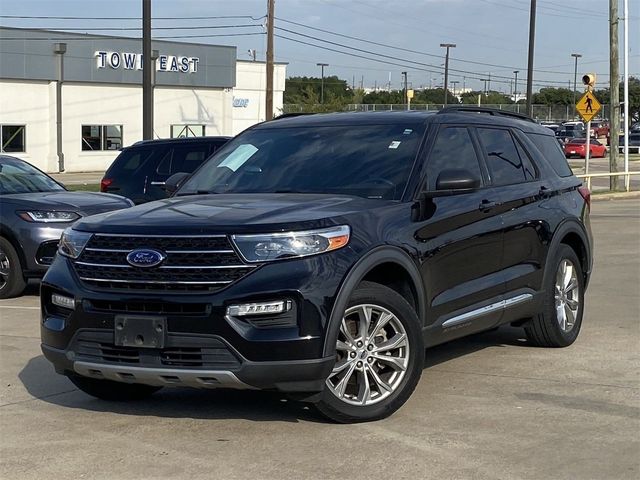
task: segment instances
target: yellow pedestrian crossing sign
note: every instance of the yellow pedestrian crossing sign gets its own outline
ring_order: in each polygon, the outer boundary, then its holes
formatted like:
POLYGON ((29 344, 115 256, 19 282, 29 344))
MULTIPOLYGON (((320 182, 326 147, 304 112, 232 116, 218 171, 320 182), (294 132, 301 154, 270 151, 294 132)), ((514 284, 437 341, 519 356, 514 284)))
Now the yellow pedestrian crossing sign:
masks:
POLYGON ((594 116, 598 113, 602 106, 592 92, 587 91, 578 102, 576 105, 576 109, 585 122, 590 122, 594 116))

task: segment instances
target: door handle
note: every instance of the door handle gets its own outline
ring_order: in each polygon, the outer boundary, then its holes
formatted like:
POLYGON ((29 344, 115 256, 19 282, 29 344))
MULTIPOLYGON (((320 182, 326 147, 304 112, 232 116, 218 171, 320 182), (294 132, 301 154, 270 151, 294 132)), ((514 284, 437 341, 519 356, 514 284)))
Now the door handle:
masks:
POLYGON ((499 202, 497 202, 486 199, 483 199, 478 207, 480 211, 485 212, 487 212, 496 207, 500 206, 502 204, 499 202))

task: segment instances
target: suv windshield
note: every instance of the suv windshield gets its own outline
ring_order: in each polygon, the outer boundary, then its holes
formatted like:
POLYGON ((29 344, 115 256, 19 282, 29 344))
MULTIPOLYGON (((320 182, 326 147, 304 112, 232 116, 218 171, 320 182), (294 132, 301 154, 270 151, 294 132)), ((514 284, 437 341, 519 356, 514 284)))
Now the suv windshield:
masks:
POLYGON ((0 194, 32 193, 39 192, 64 191, 64 188, 42 172, 25 162, 9 159, 5 157, 0 159, 0 194))
POLYGON ((421 124, 387 125, 363 125, 298 127, 249 130, 230 142, 196 172, 179 191, 177 195, 187 195, 197 193, 332 193, 393 200, 400 199, 408 180, 425 127, 421 124))

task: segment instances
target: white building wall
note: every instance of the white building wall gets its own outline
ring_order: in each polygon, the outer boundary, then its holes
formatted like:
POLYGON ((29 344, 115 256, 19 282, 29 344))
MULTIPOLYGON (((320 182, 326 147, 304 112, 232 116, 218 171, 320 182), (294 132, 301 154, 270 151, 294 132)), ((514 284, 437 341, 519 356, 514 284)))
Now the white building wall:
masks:
POLYGON ((8 153, 8 154, 25 160, 44 171, 54 171, 57 164, 56 150, 55 99, 55 82, 18 81, 0 80, 0 124, 26 125, 26 144, 24 153, 8 153))
MULTIPOLYGON (((236 135, 247 128, 266 119, 265 111, 266 95, 266 63, 260 62, 242 61, 238 60, 236 64, 236 86, 233 91, 233 96, 236 101, 233 108, 233 134, 236 135), (246 104, 237 100, 247 100, 246 104)), ((274 116, 281 115, 283 107, 283 95, 285 87, 286 64, 274 64, 274 116)))
MULTIPOLYGON (((233 89, 209 88, 159 87, 154 90, 154 138, 170 138, 172 125, 204 125, 206 135, 235 135, 250 126, 265 120, 266 65, 262 62, 237 61, 237 87, 233 89), (247 99, 245 106, 234 106, 234 99, 247 99)), ((105 171, 118 154, 118 151, 82 151, 82 125, 123 125, 123 146, 128 146, 142 139, 142 87, 131 85, 73 83, 66 81, 62 89, 63 115, 63 149, 66 172, 105 171)), ((49 173, 58 172, 58 159, 56 153, 56 82, 0 80, 0 124, 26 125, 26 152, 11 154, 24 160, 49 173)), ((286 64, 275 64, 274 69, 274 115, 279 115, 282 111, 286 71, 286 64)))

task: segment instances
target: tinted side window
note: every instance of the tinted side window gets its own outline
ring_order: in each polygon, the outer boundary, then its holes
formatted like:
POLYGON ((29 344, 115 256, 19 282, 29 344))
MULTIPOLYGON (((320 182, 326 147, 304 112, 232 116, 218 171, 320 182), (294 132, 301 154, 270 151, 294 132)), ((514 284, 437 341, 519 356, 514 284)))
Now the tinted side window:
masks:
POLYGON ((480 169, 478 159, 472 141, 471 136, 467 128, 463 127, 447 127, 440 129, 428 159, 426 169, 428 190, 435 190, 438 176, 442 170, 449 169, 465 169, 475 175, 478 179, 482 179, 482 175, 480 169))
POLYGON ((176 145, 171 151, 171 153, 165 156, 158 166, 157 173, 163 175, 171 175, 178 172, 183 172, 190 173, 200 166, 209 155, 209 144, 189 144, 187 145, 176 145))
POLYGON ((557 141, 554 137, 545 135, 528 133, 527 137, 534 143, 537 148, 546 159, 557 174, 561 177, 571 176, 573 174, 569 166, 563 151, 557 141))
POLYGON ((525 169, 510 132, 506 130, 487 128, 479 128, 478 131, 481 143, 485 151, 487 162, 493 185, 508 185, 518 183, 525 181, 525 169))
POLYGON ((149 160, 153 156, 159 153, 155 147, 148 147, 144 148, 132 148, 126 149, 119 154, 108 171, 109 175, 130 175, 140 170, 149 160))

